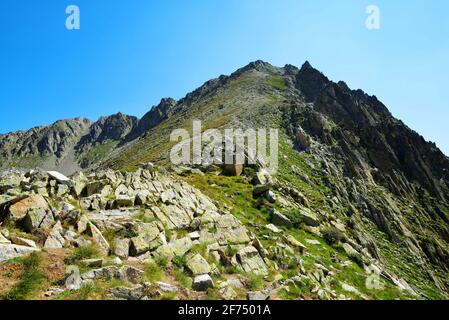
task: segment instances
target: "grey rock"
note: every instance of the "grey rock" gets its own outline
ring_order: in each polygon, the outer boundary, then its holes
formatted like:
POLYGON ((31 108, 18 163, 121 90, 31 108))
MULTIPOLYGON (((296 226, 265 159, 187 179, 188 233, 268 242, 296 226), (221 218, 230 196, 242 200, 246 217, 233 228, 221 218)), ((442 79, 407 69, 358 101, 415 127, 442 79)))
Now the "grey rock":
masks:
POLYGON ((64 247, 65 241, 64 237, 62 236, 63 230, 62 226, 60 221, 58 221, 53 227, 51 231, 44 244, 44 248, 49 249, 59 249, 64 247))
POLYGON ((257 275, 267 275, 268 271, 267 267, 256 248, 252 246, 248 246, 238 251, 237 255, 237 259, 240 263, 242 267, 245 272, 253 273, 257 275))
POLYGON ((130 239, 129 239, 118 238, 114 240, 114 252, 113 252, 116 256, 121 258, 123 259, 127 259, 129 255, 130 241, 130 239))
POLYGON ((276 210, 273 210, 272 213, 272 221, 275 225, 282 226, 283 226, 287 228, 293 228, 293 224, 290 219, 276 210))
POLYGON ((37 248, 37 247, 36 243, 32 240, 19 237, 14 236, 10 238, 12 243, 17 244, 15 245, 25 246, 33 248, 37 248))
POLYGON ((212 288, 214 287, 214 283, 211 277, 207 274, 203 275, 196 276, 195 278, 194 278, 192 286, 193 290, 198 291, 206 291, 210 288, 212 288))
POLYGON ((39 249, 11 244, 0 244, 0 262, 6 261, 12 259, 19 257, 25 256, 31 254, 32 252, 36 252, 40 250, 39 249))
POLYGON ((262 301, 269 300, 270 296, 269 292, 266 292, 259 291, 255 292, 248 292, 247 295, 248 300, 255 301, 262 301))

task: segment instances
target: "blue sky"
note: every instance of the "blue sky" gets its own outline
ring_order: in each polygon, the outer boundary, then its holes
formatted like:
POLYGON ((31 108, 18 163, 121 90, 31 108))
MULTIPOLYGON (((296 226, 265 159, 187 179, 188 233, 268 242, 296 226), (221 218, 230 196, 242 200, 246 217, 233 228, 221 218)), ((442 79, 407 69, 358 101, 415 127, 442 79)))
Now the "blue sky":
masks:
POLYGON ((434 141, 445 153, 449 155, 449 132, 448 128, 449 106, 449 2, 445 0, 424 1, 352 0, 188 0, 153 0, 0 0, 0 133, 51 123, 59 119, 82 116, 95 120, 100 116, 119 112, 141 116, 163 97, 180 98, 206 81, 222 74, 228 74, 251 61, 261 59, 280 67, 288 63, 300 66, 306 59, 333 80, 345 80, 351 88, 360 88, 376 96, 386 104, 393 114, 429 140, 434 141), (68 32, 65 27, 65 8, 71 4, 79 5, 81 13, 81 30, 68 32), (381 11, 381 30, 372 31, 365 29, 366 7, 371 4, 378 5, 381 11))

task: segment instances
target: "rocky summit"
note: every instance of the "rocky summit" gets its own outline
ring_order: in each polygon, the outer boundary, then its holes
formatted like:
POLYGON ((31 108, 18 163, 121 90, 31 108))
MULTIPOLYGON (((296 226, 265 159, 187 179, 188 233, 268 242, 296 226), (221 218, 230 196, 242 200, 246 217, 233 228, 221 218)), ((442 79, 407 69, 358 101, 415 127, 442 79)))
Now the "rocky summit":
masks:
POLYGON ((333 82, 307 62, 300 68, 290 65, 279 68, 262 61, 255 61, 231 74, 211 80, 179 101, 165 97, 141 119, 120 113, 93 121, 81 118, 59 121, 51 125, 0 135, 0 292, 2 299, 107 299, 128 300, 173 299, 275 300, 280 299, 449 299, 449 159, 436 146, 393 117, 384 104, 361 90, 352 90, 343 82, 333 82), (203 129, 247 128, 277 128, 279 132, 279 169, 271 174, 262 161, 248 162, 243 165, 173 165, 169 160, 171 131, 182 128, 192 130, 192 120, 201 120, 203 129))

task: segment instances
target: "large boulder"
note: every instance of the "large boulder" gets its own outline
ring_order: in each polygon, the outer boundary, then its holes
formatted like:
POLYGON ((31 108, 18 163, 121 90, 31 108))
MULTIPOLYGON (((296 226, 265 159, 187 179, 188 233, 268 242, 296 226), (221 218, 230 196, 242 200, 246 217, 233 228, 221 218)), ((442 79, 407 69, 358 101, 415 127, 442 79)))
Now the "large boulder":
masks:
POLYGON ((253 273, 257 275, 267 275, 268 271, 267 267, 265 263, 259 254, 258 250, 252 246, 248 246, 238 251, 237 258, 245 272, 253 273))
POLYGON ((7 215, 7 221, 15 223, 25 218, 26 215, 30 209, 41 209, 46 211, 50 209, 48 204, 44 197, 40 195, 31 195, 33 196, 19 198, 17 201, 10 205, 8 214, 7 215))
POLYGON ((83 172, 78 172, 72 176, 73 188, 74 191, 77 197, 78 196, 79 197, 82 193, 89 181, 87 177, 85 176, 83 172))
POLYGON ((215 238, 217 242, 221 245, 229 245, 245 244, 250 242, 251 240, 249 237, 247 229, 231 214, 226 214, 224 215, 219 215, 216 219, 215 228, 216 226, 215 238))
POLYGON ((37 246, 35 242, 33 240, 20 237, 14 236, 11 237, 11 242, 17 245, 29 247, 33 248, 37 248, 37 246))
POLYGON ((71 187, 73 184, 72 180, 67 177, 64 175, 56 171, 48 171, 47 174, 48 174, 50 178, 55 180, 59 183, 66 186, 71 187))
POLYGON ((207 274, 211 272, 211 268, 209 264, 200 254, 197 254, 190 258, 189 258, 186 265, 193 275, 198 275, 207 274))
POLYGON ((130 282, 135 284, 140 283, 143 279, 144 273, 142 270, 129 266, 123 266, 119 268, 115 266, 109 266, 98 269, 91 270, 81 275, 81 279, 84 281, 89 280, 104 280, 109 281, 113 279, 117 280, 130 282))
POLYGON ((255 173, 253 177, 252 183, 255 185, 264 185, 271 184, 272 182, 272 178, 270 173, 265 169, 261 169, 261 170, 255 173))
POLYGON ((145 284, 141 285, 142 284, 137 284, 131 287, 122 286, 116 287, 109 289, 109 293, 113 295, 113 297, 120 299, 130 300, 132 301, 141 300, 145 297, 147 292, 149 288, 149 285, 145 284))
POLYGON ((162 245, 166 245, 166 240, 165 235, 159 228, 157 223, 153 222, 143 224, 139 227, 138 236, 131 239, 130 248, 130 256, 137 256, 147 252, 153 250, 162 245))
POLYGON ((28 232, 32 232, 37 229, 41 228, 43 229, 50 228, 54 221, 53 213, 50 210, 42 208, 32 208, 28 210, 28 211, 23 221, 23 226, 24 230, 28 232))
POLYGON ((299 146, 304 149, 306 149, 310 147, 311 146, 312 140, 310 136, 301 128, 298 128, 298 130, 296 134, 296 141, 299 146))

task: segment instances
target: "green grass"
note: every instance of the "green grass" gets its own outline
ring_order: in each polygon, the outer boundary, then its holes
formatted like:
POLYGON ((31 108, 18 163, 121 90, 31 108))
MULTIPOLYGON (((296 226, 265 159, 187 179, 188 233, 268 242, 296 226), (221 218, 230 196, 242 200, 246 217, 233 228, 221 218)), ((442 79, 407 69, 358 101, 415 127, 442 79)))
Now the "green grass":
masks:
POLYGON ((79 264, 81 260, 94 258, 99 256, 100 255, 100 251, 98 247, 94 245, 88 245, 90 246, 85 246, 77 248, 69 255, 64 259, 65 264, 68 265, 77 265, 79 264))
POLYGON ((107 141, 103 143, 99 143, 94 145, 82 156, 81 161, 83 167, 86 167, 91 164, 101 160, 113 149, 114 149, 118 142, 114 141, 110 140, 112 141, 107 141))
POLYGON ((281 91, 285 91, 287 88, 287 86, 283 77, 281 76, 276 76, 278 75, 274 76, 270 79, 268 81, 269 84, 274 88, 281 91))
POLYGON ((175 279, 176 281, 184 287, 191 289, 192 285, 192 279, 185 274, 182 270, 178 269, 176 269, 174 273, 175 279))
POLYGON ((163 267, 159 264, 155 262, 150 262, 146 264, 145 263, 145 268, 144 270, 145 274, 145 278, 149 281, 158 281, 162 279, 164 275, 164 271, 163 267))
POLYGON ((36 295, 41 287, 47 283, 47 278, 45 274, 41 269, 41 265, 42 261, 41 257, 39 253, 33 253, 26 258, 20 259, 23 266, 23 271, 21 275, 20 280, 3 298, 5 300, 24 300, 32 298, 36 295))

